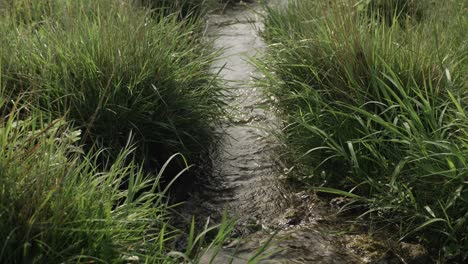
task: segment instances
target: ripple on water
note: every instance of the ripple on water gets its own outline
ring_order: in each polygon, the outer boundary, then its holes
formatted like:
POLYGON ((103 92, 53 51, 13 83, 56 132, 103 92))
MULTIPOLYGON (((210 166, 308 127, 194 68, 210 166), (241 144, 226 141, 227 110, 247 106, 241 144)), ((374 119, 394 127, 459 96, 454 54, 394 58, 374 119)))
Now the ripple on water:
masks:
MULTIPOLYGON (((226 96, 226 104, 235 111, 235 120, 223 123, 217 130, 223 133, 222 143, 211 155, 213 173, 192 200, 187 203, 193 212, 201 212, 212 218, 219 219, 224 209, 239 220, 238 228, 240 233, 245 235, 243 239, 234 242, 222 249, 213 263, 228 263, 234 253, 236 257, 232 263, 245 263, 270 237, 273 230, 278 232, 269 251, 272 255, 260 263, 359 263, 358 258, 341 246, 335 236, 322 232, 317 220, 321 218, 320 211, 316 207, 308 205, 295 209, 298 213, 291 213, 291 208, 297 207, 291 194, 279 183, 280 174, 276 167, 275 153, 279 145, 272 133, 280 130, 279 122, 273 111, 265 107, 269 101, 258 87, 253 86, 252 75, 260 76, 255 71, 255 67, 248 62, 248 56, 260 56, 266 45, 258 35, 258 30, 263 27, 259 14, 261 10, 258 6, 252 5, 245 9, 239 8, 230 10, 223 15, 213 15, 210 20, 209 35, 214 37, 214 47, 224 49, 220 59, 212 66, 214 73, 222 69, 220 75, 232 93, 226 96)), ((203 258, 202 263, 209 263, 211 256, 209 251, 203 258)))

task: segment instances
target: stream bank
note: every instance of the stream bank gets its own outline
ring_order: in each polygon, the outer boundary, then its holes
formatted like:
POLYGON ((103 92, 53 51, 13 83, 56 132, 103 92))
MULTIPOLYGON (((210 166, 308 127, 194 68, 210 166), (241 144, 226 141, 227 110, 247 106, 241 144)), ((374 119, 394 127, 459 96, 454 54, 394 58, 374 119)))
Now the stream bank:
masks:
MULTIPOLYGON (((247 263, 264 244, 268 242, 272 235, 276 234, 261 263, 368 263, 373 262, 385 255, 386 245, 375 242, 366 235, 346 236, 340 235, 338 222, 342 220, 337 218, 334 211, 325 203, 316 198, 314 194, 292 190, 280 180, 283 174, 277 158, 281 146, 275 134, 281 131, 281 122, 272 108, 273 103, 255 83, 255 78, 263 78, 248 59, 262 56, 267 47, 259 34, 263 27, 262 20, 262 7, 254 4, 233 6, 223 14, 212 14, 209 18, 207 31, 210 38, 214 38, 214 48, 223 50, 219 59, 212 67, 213 72, 219 73, 224 85, 229 88, 231 94, 226 94, 225 101, 231 112, 232 119, 226 120, 218 127, 218 131, 223 135, 219 147, 212 151, 210 158, 212 162, 212 174, 184 206, 185 214, 207 217, 219 221, 224 211, 231 217, 237 219, 236 238, 222 249, 213 261, 210 252, 204 257, 202 263, 247 263), (372 245, 381 245, 378 250, 372 245)), ((399 263, 397 262, 378 262, 382 263, 399 263)))

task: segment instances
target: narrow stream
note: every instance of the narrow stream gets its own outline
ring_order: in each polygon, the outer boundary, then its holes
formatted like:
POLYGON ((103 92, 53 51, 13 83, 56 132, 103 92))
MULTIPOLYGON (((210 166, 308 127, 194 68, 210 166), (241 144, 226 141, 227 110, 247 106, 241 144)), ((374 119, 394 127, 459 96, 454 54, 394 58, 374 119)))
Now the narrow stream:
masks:
MULTIPOLYGON (((212 67, 212 71, 219 72, 224 83, 231 90, 231 94, 226 96, 227 107, 233 110, 234 119, 225 121, 218 129, 223 133, 222 143, 218 149, 211 154, 213 173, 205 185, 186 205, 192 213, 218 220, 225 209, 230 216, 238 219, 237 233, 242 239, 227 245, 212 263, 245 263, 255 252, 274 232, 278 232, 274 240, 274 245, 270 250, 277 252, 260 263, 361 263, 360 259, 340 244, 337 238, 331 234, 321 220, 327 217, 325 209, 309 194, 292 192, 283 187, 279 180, 281 174, 276 160, 279 143, 272 134, 280 130, 280 122, 273 111, 268 107, 271 103, 259 87, 255 87, 254 79, 261 77, 254 66, 249 61, 249 57, 261 56, 267 47, 258 32, 262 27, 261 8, 256 5, 234 7, 222 15, 210 15, 208 33, 214 40, 215 48, 224 50, 222 56, 212 67)), ((210 256, 206 256, 202 263, 209 263, 210 256)))
POLYGON ((253 85, 253 79, 259 77, 255 67, 248 61, 250 57, 258 56, 265 48, 265 42, 256 34, 261 25, 257 7, 252 6, 230 10, 225 15, 211 16, 210 20, 209 35, 215 39, 214 48, 225 50, 219 59, 211 69, 217 73, 221 68, 220 74, 225 86, 229 88, 230 93, 226 98, 226 102, 232 111, 231 115, 234 119, 224 122, 218 129, 223 135, 221 146, 212 154, 213 168, 212 186, 216 188, 207 194, 206 200, 207 206, 219 212, 225 208, 236 215, 240 223, 254 225, 266 225, 265 216, 273 215, 285 208, 285 195, 277 179, 277 170, 275 166, 274 153, 278 146, 278 142, 271 136, 270 131, 279 131, 278 121, 273 113, 267 109, 267 102, 261 90, 253 85))

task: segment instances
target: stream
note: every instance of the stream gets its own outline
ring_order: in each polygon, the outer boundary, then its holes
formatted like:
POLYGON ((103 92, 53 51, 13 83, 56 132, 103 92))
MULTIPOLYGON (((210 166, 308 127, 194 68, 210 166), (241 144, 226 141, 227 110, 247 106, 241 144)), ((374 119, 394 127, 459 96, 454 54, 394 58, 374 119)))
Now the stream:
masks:
POLYGON ((214 48, 223 50, 221 56, 212 67, 212 71, 219 73, 224 84, 230 91, 225 100, 228 109, 232 109, 233 119, 226 120, 216 129, 223 134, 221 145, 211 153, 212 167, 212 174, 200 189, 185 205, 189 214, 209 217, 218 222, 224 210, 233 218, 237 219, 236 236, 243 239, 235 239, 221 250, 214 261, 210 262, 211 257, 209 253, 204 256, 201 263, 246 263, 271 236, 276 233, 269 250, 271 254, 259 263, 362 263, 367 261, 355 253, 340 240, 339 236, 334 234, 329 219, 334 217, 325 206, 312 195, 304 192, 297 193, 289 189, 280 181, 282 172, 277 160, 280 143, 273 134, 281 130, 281 122, 271 107, 272 102, 255 83, 255 79, 263 77, 250 62, 248 58, 261 56, 266 49, 266 45, 259 34, 263 26, 260 6, 253 4, 232 7, 221 15, 212 14, 209 18, 207 31, 210 38, 214 38, 214 48))

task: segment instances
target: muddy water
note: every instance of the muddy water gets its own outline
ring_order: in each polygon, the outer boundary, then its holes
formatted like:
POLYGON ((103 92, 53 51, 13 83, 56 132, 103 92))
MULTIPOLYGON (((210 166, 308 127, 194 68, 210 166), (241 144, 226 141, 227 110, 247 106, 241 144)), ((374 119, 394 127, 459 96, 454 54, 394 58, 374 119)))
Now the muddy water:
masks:
MULTIPOLYGON (((281 174, 276 160, 279 143, 272 134, 280 132, 280 122, 268 105, 273 105, 259 87, 255 86, 254 80, 261 77, 248 58, 261 56, 267 47, 258 32, 263 26, 260 14, 262 10, 259 6, 249 5, 243 7, 239 6, 229 10, 224 15, 211 15, 208 30, 209 36, 214 39, 215 48, 223 49, 222 55, 212 67, 213 72, 219 72, 224 84, 230 90, 225 99, 229 109, 233 109, 231 114, 233 118, 225 121, 217 129, 224 135, 220 145, 211 155, 213 174, 206 181, 200 190, 187 204, 192 213, 219 220, 220 216, 225 209, 231 217, 238 219, 237 232, 239 239, 224 247, 212 263, 229 263, 230 258, 236 263, 247 263, 258 248, 270 238, 272 233, 278 232, 269 251, 275 253, 259 263, 357 263, 361 261, 345 248, 323 223, 324 218, 329 217, 321 205, 309 194, 291 192, 279 181, 281 174)), ((209 263, 210 256, 206 255, 202 263, 209 263)))

